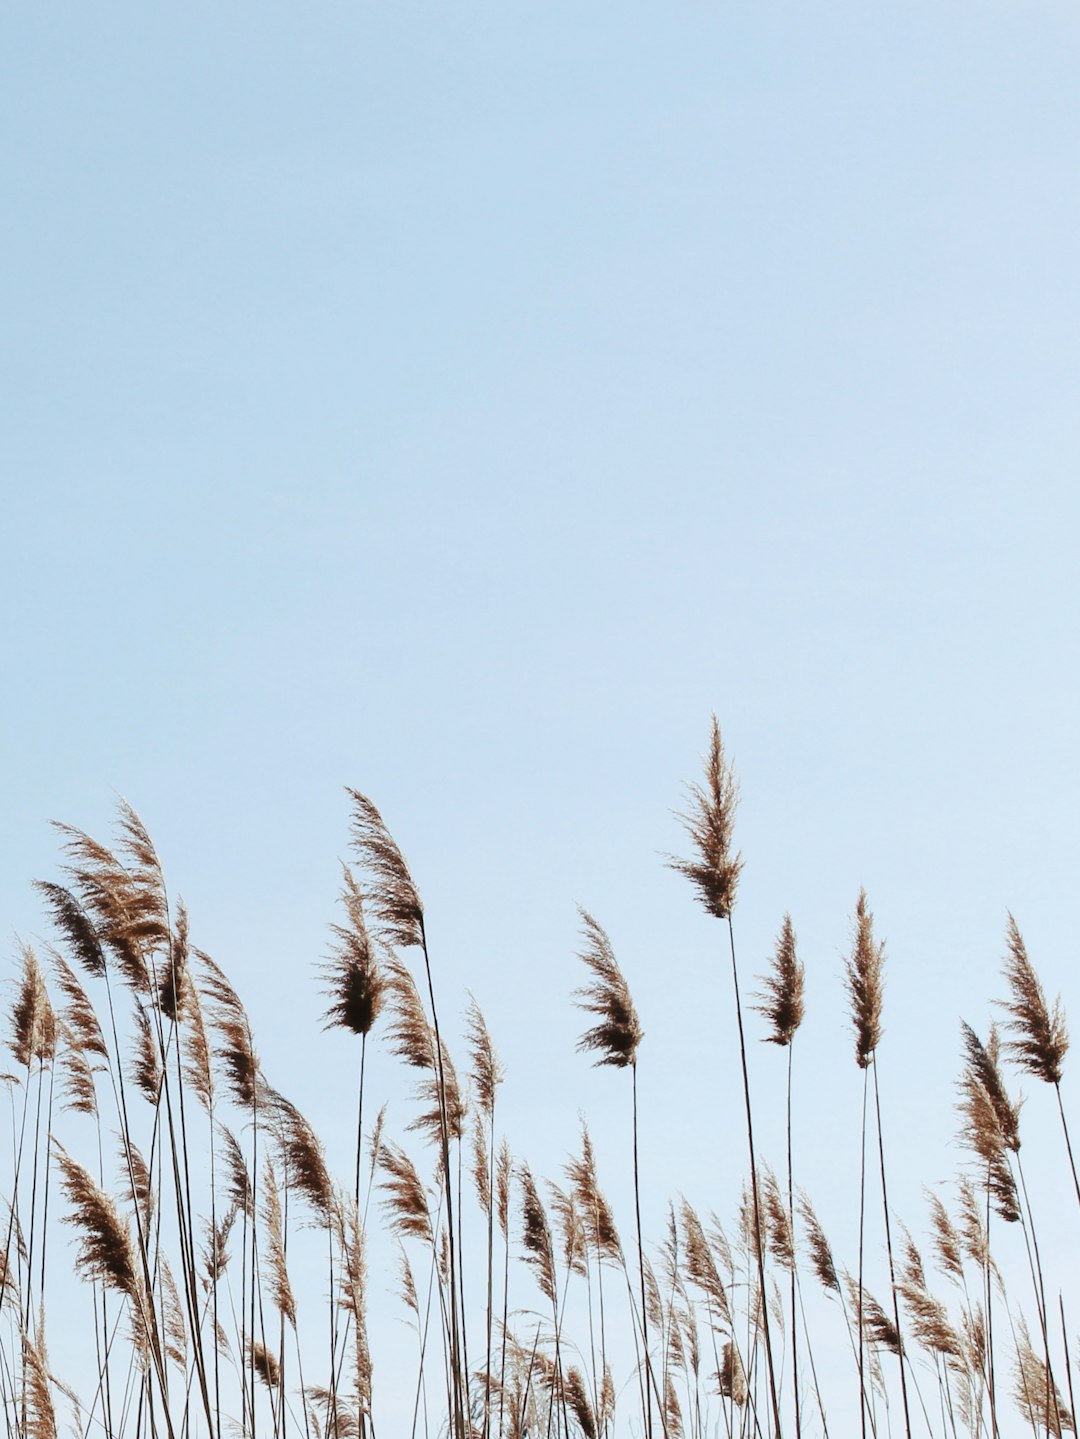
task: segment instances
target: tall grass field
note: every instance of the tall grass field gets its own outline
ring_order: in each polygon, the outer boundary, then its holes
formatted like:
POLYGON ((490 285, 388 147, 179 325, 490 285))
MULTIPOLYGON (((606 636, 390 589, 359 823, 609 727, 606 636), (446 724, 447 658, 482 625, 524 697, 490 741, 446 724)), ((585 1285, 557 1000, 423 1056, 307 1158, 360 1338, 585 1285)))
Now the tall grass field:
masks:
POLYGON ((896 1212, 881 1088, 901 1082, 901 1060, 877 1064, 885 1009, 885 955, 867 895, 857 896, 843 968, 853 1076, 862 1114, 850 1231, 828 1234, 799 1176, 799 1153, 831 1119, 799 1114, 793 1084, 804 1012, 804 972, 792 919, 783 918, 770 964, 747 964, 739 950, 736 784, 714 720, 703 774, 684 805, 685 846, 668 861, 713 922, 723 965, 712 993, 717 1041, 738 1051, 742 1084, 718 1106, 745 1182, 733 1212, 699 1211, 672 1186, 662 1231, 644 1231, 638 1079, 649 1067, 631 984, 600 921, 580 911, 579 1050, 623 1090, 628 1138, 620 1174, 602 1174, 585 1120, 559 1173, 541 1175, 500 1116, 504 1068, 479 1005, 448 1026, 437 952, 429 946, 420 882, 373 801, 349 790, 350 850, 321 973, 310 967, 326 1026, 353 1049, 348 1163, 332 1167, 316 1129, 264 1070, 243 998, 233 987, 224 958, 204 952, 138 815, 124 804, 108 844, 62 825, 63 869, 37 884, 50 939, 19 951, 6 1003, 3 1261, 0 1271, 0 1392, 7 1435, 43 1439, 66 1433, 146 1439, 447 1436, 451 1439, 739 1439, 1059 1436, 1073 1430, 1080 1299, 1059 1282, 1059 1259, 1041 1242, 1047 1199, 1025 1176, 1017 1081, 1055 1115, 1058 1167, 1080 1221, 1080 1191, 1062 1087, 1068 1040, 1062 1007, 1045 994, 1016 922, 1007 918, 993 1027, 962 1027, 956 1062, 956 1178, 916 1215, 896 1212), (786 1146, 762 1153, 749 1056, 764 1039, 786 1067, 786 1146), (411 1072, 408 1122, 391 1124, 366 1072, 374 1042, 411 1072), (375 1241, 396 1254, 393 1285, 370 1283, 368 1256, 375 1241), (389 1331, 399 1336, 392 1365, 379 1362, 389 1331))

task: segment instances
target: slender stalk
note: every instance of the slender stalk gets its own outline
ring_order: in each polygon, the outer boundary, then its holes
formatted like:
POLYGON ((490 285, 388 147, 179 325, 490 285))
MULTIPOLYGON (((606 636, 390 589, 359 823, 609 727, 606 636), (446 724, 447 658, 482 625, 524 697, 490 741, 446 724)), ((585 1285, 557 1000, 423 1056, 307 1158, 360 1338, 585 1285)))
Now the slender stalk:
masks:
POLYGON ((770 1323, 767 1303, 763 1245, 755 1145, 745 1035, 732 919, 729 911, 727 918, 740 1053, 753 1201, 755 1250, 762 1301, 762 1324, 765 1344, 767 1373, 775 1436, 779 1439, 782 1429, 773 1355, 770 1323))
POLYGON ((1061 1094, 1060 1081, 1055 1081, 1055 1089, 1063 1130, 1071 1172, 1078 1203, 1080 1203, 1080 1180, 1078 1176, 1061 1094))
POLYGON ((646 1439, 652 1439, 652 1415, 651 1394, 652 1380, 648 1330, 648 1321, 640 1198, 637 1068, 636 1060, 631 1064, 632 1082, 633 1174, 638 1260, 641 1301, 641 1317, 644 1359, 646 1373, 644 1418, 646 1439))
POLYGON ((872 1058, 876 1120, 885 1233, 894 1318, 900 1348, 899 1359, 902 1399, 907 1439, 911 1439, 911 1426, 904 1356, 905 1349, 900 1322, 899 1300, 896 1281, 887 1190, 876 1049, 872 1058))
POLYGON ((442 1157, 449 1255, 448 1263, 450 1290, 449 1299, 453 1410, 453 1426, 455 1439, 464 1439, 467 1408, 467 1392, 462 1394, 461 1346, 457 1297, 458 1281, 452 1196, 453 1178, 451 1166, 445 1078, 442 1047, 425 926, 421 918, 419 924, 435 1042, 442 1157))

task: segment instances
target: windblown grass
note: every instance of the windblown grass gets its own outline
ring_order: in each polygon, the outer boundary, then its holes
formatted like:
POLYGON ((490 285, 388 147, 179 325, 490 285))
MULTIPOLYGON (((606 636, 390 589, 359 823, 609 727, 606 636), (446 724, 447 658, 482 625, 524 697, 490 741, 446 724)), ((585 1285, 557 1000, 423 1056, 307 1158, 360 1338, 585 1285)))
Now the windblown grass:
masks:
POLYGON ((797 1182, 797 1147, 814 1139, 795 1110, 794 1049, 806 1007, 804 973, 789 915, 753 1001, 765 1032, 749 1029, 733 917, 743 860, 733 850, 737 787, 714 720, 705 767, 685 820, 692 856, 671 861, 726 932, 743 1094, 715 1108, 741 1114, 749 1176, 730 1225, 673 1195, 664 1232, 651 1244, 642 1228, 637 1085, 645 1032, 608 934, 582 910, 584 982, 574 997, 590 1020, 578 1046, 598 1064, 629 1071, 634 1232, 627 1246, 602 1181, 588 1126, 559 1179, 541 1179, 499 1130, 504 1070, 480 1006, 470 998, 460 1064, 436 1006, 437 960, 429 953, 424 906, 403 854, 371 800, 351 790, 353 867, 346 866, 323 973, 325 1024, 356 1041, 355 1150, 339 1180, 310 1121, 265 1075, 245 1007, 221 965, 190 942, 188 914, 172 899, 146 827, 126 804, 110 846, 63 825, 64 874, 39 884, 55 944, 19 952, 8 1013, 10 1144, 0 1266, 0 1397, 8 1435, 52 1439, 65 1424, 82 1436, 376 1436, 390 1408, 410 1433, 484 1439, 839 1435, 1058 1435, 1075 1430, 1069 1297, 1045 1260, 1021 1157, 1020 1114, 1005 1064, 1052 1086, 1065 1137, 1061 1157, 1079 1197, 1062 1089, 1068 1037, 1061 1001, 1048 1002, 1012 916, 1004 940, 1004 1038, 962 1026, 956 1106, 964 1169, 949 1202, 929 1190, 923 1248, 889 1204, 877 1063, 885 1005, 885 955, 864 893, 857 900, 846 983, 863 1104, 858 1231, 836 1248, 797 1182), (758 1151, 747 1052, 752 1037, 787 1050, 786 1147, 779 1176, 758 1151), (414 1078, 411 1119, 393 1139, 365 1111, 366 1053, 376 1036, 414 1078), (367 1253, 373 1229, 399 1245, 394 1295, 372 1288, 367 1253), (405 1320, 415 1335, 411 1361, 383 1373, 377 1339, 391 1320, 405 1320), (1021 1293, 995 1257, 1006 1235, 1020 1234, 1027 1265, 1021 1293), (864 1269, 868 1245, 885 1243, 889 1292, 870 1293, 864 1269), (50 1355, 45 1322, 57 1313, 83 1350, 50 1355), (866 1200, 872 1184, 882 1199, 877 1219, 866 1200))

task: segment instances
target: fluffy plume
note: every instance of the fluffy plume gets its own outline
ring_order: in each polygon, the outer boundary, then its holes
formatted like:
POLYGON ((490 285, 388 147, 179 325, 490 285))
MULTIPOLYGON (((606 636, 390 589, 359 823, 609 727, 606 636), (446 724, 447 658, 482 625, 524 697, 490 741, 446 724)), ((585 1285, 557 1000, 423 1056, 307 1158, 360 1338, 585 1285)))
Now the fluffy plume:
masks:
POLYGON ((63 1043, 60 1053, 62 1069, 62 1107, 67 1110, 94 1116, 98 1113, 97 1095, 94 1080, 94 1071, 76 1037, 66 1024, 62 1024, 60 1032, 63 1043))
POLYGON ((983 1213, 983 1207, 970 1180, 962 1175, 958 1181, 960 1232, 967 1255, 978 1267, 983 1267, 990 1261, 989 1240, 983 1213))
POLYGON ((520 1172, 522 1196, 523 1240, 525 1248, 525 1258, 532 1268, 542 1292, 553 1303, 556 1296, 556 1273, 552 1237, 546 1213, 528 1166, 522 1165, 520 1172))
POLYGON ((587 1126, 582 1123, 582 1152, 580 1158, 571 1160, 565 1170, 571 1185, 576 1207, 586 1240, 601 1259, 609 1259, 617 1263, 622 1261, 622 1248, 612 1211, 598 1184, 594 1154, 587 1126))
POLYGON ((191 987, 188 971, 189 949, 187 912, 182 903, 178 903, 176 924, 170 939, 169 952, 164 972, 158 987, 158 1001, 161 1011, 174 1023, 179 1020, 185 1008, 188 991, 191 987))
POLYGON ((903 1259, 900 1266, 897 1290, 907 1309, 912 1331, 920 1344, 929 1351, 940 1355, 950 1362, 954 1369, 962 1370, 966 1359, 965 1349, 961 1338, 951 1325, 945 1305, 929 1292, 922 1259, 909 1234, 905 1236, 903 1259))
POLYGON ((351 788, 348 792, 353 802, 352 843, 367 869, 371 911, 382 937, 391 945, 424 946, 423 908, 417 891, 400 850, 387 829, 379 811, 369 799, 351 788))
POLYGON ((149 1231, 155 1202, 154 1187, 149 1165, 140 1150, 130 1139, 120 1138, 119 1153, 123 1196, 135 1205, 138 1211, 141 1231, 145 1236, 149 1231))
POLYGON ((79 1231, 79 1245, 76 1256, 76 1266, 86 1278, 99 1281, 127 1296, 139 1313, 143 1313, 143 1295, 138 1263, 127 1224, 122 1220, 111 1197, 101 1190, 87 1171, 67 1154, 54 1139, 53 1148, 64 1194, 73 1211, 63 1219, 79 1231))
POLYGON ((166 1257, 162 1254, 159 1258, 165 1345, 165 1353, 182 1371, 186 1369, 188 1353, 188 1336, 179 1294, 172 1272, 166 1257))
POLYGON ((267 1090, 267 1098, 274 1120, 272 1128, 281 1150, 289 1188, 299 1190, 308 1201, 320 1225, 328 1227, 334 1218, 335 1200, 333 1184, 328 1171, 322 1145, 309 1123, 296 1106, 275 1091, 267 1090))
POLYGON ((503 1070, 495 1050, 483 1015, 474 997, 470 995, 467 1013, 467 1040, 470 1057, 470 1075, 477 1104, 490 1121, 494 1110, 496 1091, 503 1078, 503 1070))
POLYGON ((401 1235, 414 1237, 433 1242, 434 1238, 426 1192, 413 1164, 406 1154, 398 1147, 385 1142, 381 1149, 379 1164, 385 1177, 382 1186, 388 1195, 382 1203, 395 1230, 401 1235))
POLYGON ((1060 1439, 1064 1431, 1075 1432, 1074 1418, 1046 1367, 1044 1360, 1032 1349, 1027 1331, 1021 1319, 1017 1350, 1016 1379, 1014 1392, 1018 1405, 1034 1431, 1043 1431, 1060 1439))
POLYGON ((185 1009, 186 1023, 182 1032, 182 1043, 184 1059, 184 1075, 206 1112, 212 1114, 215 1088, 211 1060, 211 1050, 201 1000, 196 986, 189 983, 186 988, 185 1009))
POLYGON ((962 1284, 964 1279, 964 1268, 961 1236, 955 1228, 941 1199, 931 1191, 925 1190, 931 1217, 931 1232, 934 1249, 940 1270, 956 1283, 962 1284))
POLYGON ((504 1139, 500 1145, 496 1162, 496 1216, 504 1239, 508 1239, 513 1161, 507 1141, 504 1139))
POLYGON ((783 1046, 790 1045, 804 1017, 804 968, 797 955, 795 934, 789 914, 785 914, 777 941, 770 970, 761 980, 763 988, 754 1007, 769 1022, 770 1032, 766 1037, 767 1041, 783 1046))
POLYGON ((58 1025, 35 954, 28 946, 21 946, 22 976, 11 1013, 11 1036, 9 1046, 18 1064, 28 1069, 34 1060, 42 1064, 50 1063, 55 1056, 58 1034, 58 1025))
POLYGON ((582 1036, 577 1045, 578 1051, 599 1051, 596 1065, 631 1066, 635 1064, 637 1049, 643 1035, 627 984, 618 966, 607 934, 592 916, 581 908, 580 913, 583 925, 584 946, 579 956, 593 973, 594 981, 574 992, 577 1007, 597 1017, 599 1022, 582 1036))
POLYGON ((795 1242, 787 1202, 774 1172, 766 1166, 763 1188, 768 1236, 768 1247, 778 1265, 790 1273, 795 1268, 795 1242))
POLYGON ((73 970, 59 954, 51 952, 50 962, 57 985, 65 1000, 61 1016, 70 1033, 70 1042, 87 1055, 108 1061, 108 1052, 98 1019, 91 1003, 82 985, 73 970))
POLYGON ((551 1208, 562 1244, 562 1260, 567 1269, 583 1277, 587 1277, 587 1268, 584 1225, 576 1206, 573 1194, 566 1193, 551 1181, 547 1181, 551 1208))
POLYGON ((690 813, 679 816, 691 838, 697 857, 690 860, 672 858, 669 866, 689 878, 698 891, 698 896, 708 913, 722 919, 728 918, 732 910, 742 863, 741 855, 732 855, 731 849, 738 788, 732 772, 726 761, 718 722, 714 714, 709 751, 706 760, 705 786, 690 785, 690 813))
POLYGON ((723 1344, 721 1366, 717 1374, 718 1391, 721 1396, 732 1400, 734 1404, 741 1408, 747 1403, 747 1386, 745 1372, 740 1354, 735 1344, 729 1339, 723 1344))
POLYGON ((474 1116, 471 1138, 471 1171, 480 1208, 485 1215, 490 1212, 492 1199, 490 1177, 490 1168, 487 1144, 487 1135, 481 1114, 477 1112, 474 1116))
POLYGON ((343 1262, 343 1271, 340 1303, 352 1321, 354 1382, 358 1405, 363 1413, 370 1413, 372 1382, 372 1366, 367 1327, 367 1274, 364 1247, 364 1234, 355 1199, 350 1196, 345 1204, 340 1233, 343 1262))
POLYGON ((959 1085, 960 1099, 957 1107, 964 1121, 960 1134, 961 1140, 973 1150, 985 1168, 985 1180, 996 1210, 1006 1222, 1017 1222, 1022 1216, 1016 1186, 1008 1158, 1009 1151, 1019 1150, 1018 1111, 1008 1100, 997 1064, 995 1036, 992 1031, 990 1046, 984 1046, 970 1027, 962 1023, 965 1051, 965 1063, 959 1085))
POLYGON ((361 891, 348 867, 343 866, 344 885, 341 896, 347 922, 330 926, 335 939, 329 960, 323 967, 329 1006, 324 1015, 325 1028, 341 1027, 358 1036, 368 1035, 377 1020, 383 1004, 385 980, 382 968, 375 954, 364 916, 361 891))
POLYGON ((884 1349, 896 1356, 901 1354, 902 1342, 894 1321, 885 1311, 877 1300, 864 1288, 860 1291, 859 1286, 849 1273, 844 1274, 851 1310, 857 1314, 861 1307, 863 1331, 868 1345, 884 1349))
POLYGON ((161 1096, 162 1068, 157 1040, 153 1032, 148 1014, 141 1003, 136 1002, 133 1016, 135 1033, 132 1058, 129 1067, 129 1073, 131 1080, 151 1105, 157 1105, 161 1096))
POLYGON ((57 1439, 57 1421, 51 1392, 49 1364, 45 1341, 44 1318, 43 1312, 39 1318, 34 1339, 24 1331, 22 1335, 22 1348, 24 1367, 23 1402, 25 1406, 23 1425, 19 1431, 27 1439, 57 1439))
POLYGON ((1028 957, 1024 943, 1013 916, 1009 914, 1006 934, 1008 951, 1004 964, 1004 973, 1010 989, 1010 998, 1000 1005, 1010 1015, 1005 1027, 1012 1037, 1005 1042, 1007 1051, 1023 1070, 1049 1083, 1057 1085, 1062 1077, 1062 1064, 1068 1048, 1068 1034, 1060 997, 1056 998, 1052 1008, 1048 1006, 1042 986, 1028 957))
POLYGON ((733 1323, 727 1292, 699 1217, 685 1198, 681 1202, 680 1214, 683 1230, 683 1247, 685 1271, 692 1284, 697 1287, 705 1298, 713 1328, 719 1324, 724 1332, 729 1332, 733 1323))
POLYGON ((883 993, 884 944, 875 941, 873 930, 873 915, 868 906, 865 890, 860 890, 855 913, 852 955, 845 961, 845 980, 852 1008, 852 1020, 855 1032, 857 1062, 861 1069, 868 1066, 880 1042, 883 993))
POLYGON ((215 1055, 224 1072, 226 1082, 234 1100, 239 1107, 250 1110, 256 1106, 259 1095, 260 1079, 259 1065, 246 1012, 236 993, 217 964, 203 951, 195 951, 203 972, 203 991, 208 1004, 209 1020, 218 1040, 215 1055))
POLYGON ((823 1288, 842 1295, 841 1284, 831 1247, 807 1195, 800 1192, 798 1206, 805 1228, 807 1249, 809 1253, 812 1268, 823 1288))
POLYGON ((68 890, 54 882, 37 881, 34 886, 44 897, 51 913, 55 926, 67 941, 71 951, 89 975, 102 976, 106 971, 106 961, 104 949, 93 923, 75 896, 68 890))
POLYGON ((274 1391, 278 1389, 280 1381, 280 1367, 276 1357, 262 1342, 255 1342, 249 1345, 250 1360, 253 1369, 268 1390, 274 1391))
POLYGON ((241 1147, 234 1134, 226 1126, 219 1124, 218 1129, 222 1145, 222 1156, 226 1177, 226 1197, 230 1205, 249 1218, 254 1218, 254 1201, 252 1183, 241 1147))
POLYGON ((266 1248, 265 1260, 268 1271, 268 1287, 271 1300, 278 1312, 294 1329, 296 1324, 295 1300, 287 1268, 282 1210, 277 1181, 269 1156, 266 1161, 261 1196, 266 1248))
POLYGON ((169 946, 168 907, 160 865, 147 831, 133 809, 123 801, 118 807, 119 855, 72 826, 58 825, 69 861, 66 867, 78 905, 91 922, 100 945, 112 952, 124 981, 139 994, 149 994, 153 987, 147 957, 169 946))
POLYGON ((585 1439, 596 1439, 597 1431, 596 1420, 581 1371, 572 1365, 566 1373, 564 1384, 564 1394, 566 1403, 574 1417, 585 1439))

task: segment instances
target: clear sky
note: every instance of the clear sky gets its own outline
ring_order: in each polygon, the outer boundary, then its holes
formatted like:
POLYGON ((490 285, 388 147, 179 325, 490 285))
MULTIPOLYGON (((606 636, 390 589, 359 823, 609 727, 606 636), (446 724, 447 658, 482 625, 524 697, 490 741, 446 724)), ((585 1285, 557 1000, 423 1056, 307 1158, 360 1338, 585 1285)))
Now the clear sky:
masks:
MULTIPOLYGON (((839 980, 858 888, 865 884, 890 956, 882 1078, 902 1212, 921 1223, 919 1186, 951 1177, 959 1016, 986 1031, 1011 908, 1048 987, 1076 1005, 1078 473, 1080 365, 1080 10, 1068 3, 520 4, 9 5, 0 25, 0 241, 3 672, 0 896, 6 947, 45 928, 30 881, 56 873, 55 817, 103 834, 120 793, 144 815, 194 927, 249 1003, 268 1071, 332 1137, 353 1103, 347 1041, 319 1038, 317 981, 347 842, 346 784, 373 796, 409 857, 426 902, 443 1008, 453 1016, 475 992, 507 1061, 510 1137, 541 1172, 555 1173, 586 1110, 616 1192, 626 1088, 576 1055, 577 902, 608 928, 642 1014, 647 1216, 657 1234, 672 1191, 730 1214, 743 1165, 731 1013, 717 930, 661 856, 685 847, 675 819, 717 713, 743 786, 738 836, 747 864, 736 924, 748 974, 760 969, 787 908, 810 975, 803 1104, 806 1180, 843 1231, 850 1200, 828 1188, 855 1163, 858 1085, 839 980)), ((755 1047, 765 1144, 779 1161, 780 1056, 755 1047)), ((1026 1107, 1032 1148, 1058 1156, 1046 1094, 1026 1107)), ((393 1060, 375 1064, 402 1128, 410 1113, 393 1060)))

